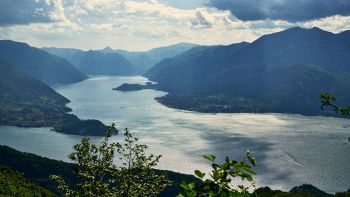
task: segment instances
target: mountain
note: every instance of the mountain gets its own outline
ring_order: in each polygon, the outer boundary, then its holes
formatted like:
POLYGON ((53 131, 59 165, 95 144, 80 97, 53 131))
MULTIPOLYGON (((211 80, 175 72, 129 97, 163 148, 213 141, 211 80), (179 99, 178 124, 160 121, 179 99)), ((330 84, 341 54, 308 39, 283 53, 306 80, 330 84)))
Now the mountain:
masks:
POLYGON ((61 57, 66 59, 69 61, 80 70, 89 75, 133 75, 138 74, 137 68, 135 66, 122 56, 116 53, 104 53, 100 51, 95 51, 91 50, 87 51, 84 51, 77 49, 53 48, 42 48, 47 52, 61 57))
POLYGON ((101 52, 108 53, 116 53, 120 54, 131 62, 138 67, 139 71, 142 73, 144 73, 152 67, 159 62, 164 59, 171 58, 194 47, 199 45, 197 45, 188 43, 178 43, 180 44, 176 44, 168 46, 156 48, 147 51, 141 52, 132 52, 124 50, 114 50, 109 47, 104 48, 101 52))
MULTIPOLYGON (((0 102, 16 103, 25 105, 29 103, 34 104, 46 105, 48 108, 52 108, 58 110, 68 110, 65 106, 69 101, 69 100, 57 93, 48 86, 36 79, 20 71, 16 68, 0 60, 0 102)), ((2 116, 2 118, 6 118, 6 116, 2 116)), ((15 111, 17 109, 12 109, 15 111)))
POLYGON ((76 67, 88 74, 94 74, 117 75, 134 75, 138 73, 136 67, 122 56, 116 53, 107 53, 107 54, 97 51, 88 51, 82 55, 78 65, 80 65, 76 67))
POLYGON ((173 45, 164 47, 155 48, 148 51, 142 52, 132 52, 124 50, 119 49, 115 50, 109 47, 107 47, 101 50, 97 50, 83 51, 78 49, 62 48, 41 48, 47 52, 53 54, 66 59, 69 61, 79 69, 83 71, 87 74, 100 74, 123 75, 143 74, 149 69, 159 62, 164 59, 173 57, 193 47, 198 45, 186 43, 181 43, 173 45))
POLYGON ((29 75, 34 77, 49 85, 58 84, 66 84, 78 82, 87 79, 87 76, 82 73, 66 60, 57 56, 48 53, 44 51, 34 47, 29 46, 28 44, 6 40, 0 40, 0 59, 5 61, 14 66, 18 69, 29 75))
POLYGON ((57 93, 48 86, 40 81, 20 71, 15 67, 8 64, 0 60, 0 125, 10 125, 26 127, 53 127, 55 131, 78 135, 99 135, 104 136, 107 130, 107 127, 97 120, 81 120, 73 114, 66 114, 71 110, 66 105, 69 101, 69 100, 57 93))
POLYGON ((145 75, 151 80, 159 83, 158 88, 180 96, 176 98, 170 95, 159 100, 169 106, 187 109, 182 102, 189 100, 194 101, 193 96, 198 96, 196 103, 191 103, 198 106, 197 111, 233 112, 279 112, 309 114, 320 114, 318 96, 321 92, 331 92, 337 95, 339 103, 346 103, 350 98, 350 67, 348 63, 350 59, 350 53, 349 42, 344 42, 350 39, 349 32, 344 32, 337 35, 317 28, 307 29, 296 27, 284 31, 263 36, 251 43, 242 43, 225 46, 217 46, 191 50, 173 58, 164 60, 152 68, 145 75), (241 107, 236 107, 227 111, 232 103, 237 103, 242 101, 241 107), (212 101, 212 105, 208 107, 207 103, 212 101), (200 106, 207 106, 205 110, 200 106), (215 105, 216 110, 210 108, 215 105))

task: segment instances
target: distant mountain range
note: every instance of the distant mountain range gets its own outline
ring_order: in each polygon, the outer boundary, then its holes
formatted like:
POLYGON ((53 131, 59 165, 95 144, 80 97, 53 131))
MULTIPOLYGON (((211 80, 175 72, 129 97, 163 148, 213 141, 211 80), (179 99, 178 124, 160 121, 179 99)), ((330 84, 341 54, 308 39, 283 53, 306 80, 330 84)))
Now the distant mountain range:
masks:
POLYGON ((131 52, 124 50, 119 49, 115 50, 109 47, 107 47, 101 50, 97 50, 83 51, 78 49, 62 48, 41 48, 49 53, 59 56, 68 60, 79 69, 88 74, 92 74, 99 75, 97 74, 110 75, 131 75, 142 74, 159 62, 164 59, 173 57, 197 45, 185 43, 181 43, 173 45, 164 47, 155 48, 148 51, 142 52, 131 52))
POLYGON ((180 44, 176 44, 168 46, 156 48, 147 51, 141 52, 132 52, 124 50, 114 50, 109 47, 106 48, 102 50, 102 52, 109 53, 116 53, 120 54, 131 62, 136 66, 138 67, 139 71, 139 72, 144 73, 158 63, 164 59, 171 58, 198 45, 194 44, 186 43, 178 43, 180 44))
POLYGON ((71 63, 64 59, 46 52, 37 48, 29 46, 28 44, 6 40, 0 40, 0 60, 3 60, 10 64, 14 66, 21 71, 31 76, 36 78, 49 85, 58 84, 66 84, 78 82, 87 79, 87 76, 74 67, 71 63))
POLYGON ((134 65, 129 61, 122 56, 116 53, 105 53, 101 51, 94 51, 92 50, 88 51, 84 51, 77 49, 53 48, 42 48, 47 52, 61 57, 68 60, 70 62, 77 68, 86 74, 91 75, 134 75, 138 74, 138 70, 135 65, 134 65))
POLYGON ((65 106, 69 101, 69 100, 57 93, 48 86, 40 81, 22 72, 15 67, 8 64, 0 60, 0 125, 10 125, 26 127, 52 127, 57 131, 65 133, 83 135, 99 135, 104 136, 107 130, 107 127, 97 120, 81 120, 74 115, 66 113, 71 110, 65 106))
POLYGON ((160 99, 161 102, 171 107, 209 112, 277 112, 311 114, 320 114, 318 95, 323 92, 329 92, 337 95, 339 103, 347 103, 350 99, 350 31, 335 34, 317 28, 307 29, 295 27, 284 31, 263 36, 251 43, 245 43, 233 44, 228 46, 196 47, 173 58, 163 60, 148 71, 145 75, 151 80, 159 83, 158 88, 169 92, 173 95, 160 99), (229 110, 228 99, 237 103, 241 101, 242 105, 229 110), (185 104, 190 101, 191 105, 185 104))

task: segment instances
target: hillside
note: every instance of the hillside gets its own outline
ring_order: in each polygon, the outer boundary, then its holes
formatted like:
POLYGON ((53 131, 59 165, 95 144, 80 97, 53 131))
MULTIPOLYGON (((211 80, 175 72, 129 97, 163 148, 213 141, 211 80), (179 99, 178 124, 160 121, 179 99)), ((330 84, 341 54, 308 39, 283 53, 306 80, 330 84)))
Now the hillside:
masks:
POLYGON ((138 71, 136 67, 126 59, 122 56, 116 53, 104 53, 100 51, 83 51, 76 49, 51 48, 42 48, 47 52, 61 57, 66 59, 71 62, 74 66, 83 72, 88 75, 134 75, 138 73, 138 71))
POLYGON ((62 96, 40 81, 20 71, 16 68, 4 62, 0 61, 0 125, 12 125, 26 127, 52 127, 57 131, 65 133, 84 135, 105 135, 107 128, 100 121, 92 120, 80 120, 74 115, 66 113, 71 110, 65 105, 70 101, 62 96))
MULTIPOLYGON (((71 184, 77 182, 77 180, 74 176, 73 173, 75 165, 70 163, 63 162, 50 159, 33 154, 28 153, 24 153, 16 150, 9 147, 0 145, 0 166, 4 166, 13 170, 23 173, 25 178, 57 194, 59 192, 56 187, 56 185, 53 181, 49 179, 49 175, 60 175, 65 178, 66 181, 71 184)), ((160 196, 162 197, 174 196, 181 191, 179 184, 181 180, 192 181, 199 180, 191 175, 187 175, 170 171, 167 171, 170 180, 173 181, 173 186, 165 190, 160 196)), ((0 188, 1 190, 1 183, 0 188)))
POLYGON ((26 179, 19 173, 4 167, 0 166, 0 195, 3 196, 15 196, 30 197, 34 196, 39 197, 51 197, 55 196, 54 194, 47 190, 43 188, 32 183, 26 179))
POLYGON ((9 40, 0 40, 0 59, 7 62, 23 72, 31 76, 36 78, 49 85, 58 84, 66 84, 79 82, 88 78, 82 73, 66 60, 57 56, 48 53, 44 51, 24 43, 16 42, 9 40))
POLYGON ((329 33, 318 28, 304 29, 296 27, 280 32, 264 36, 251 43, 242 43, 225 46, 214 46, 182 54, 171 59, 166 59, 158 64, 144 75, 151 80, 159 83, 158 89, 167 91, 173 94, 159 99, 163 103, 171 107, 206 112, 270 112, 297 113, 309 115, 321 114, 317 97, 322 91, 337 94, 339 103, 346 103, 350 98, 350 68, 348 64, 350 60, 350 48, 346 41, 350 39, 350 35, 345 32, 338 34, 329 33), (241 104, 232 108, 232 103, 236 103, 237 99, 241 104), (193 103, 188 105, 187 101, 193 103))

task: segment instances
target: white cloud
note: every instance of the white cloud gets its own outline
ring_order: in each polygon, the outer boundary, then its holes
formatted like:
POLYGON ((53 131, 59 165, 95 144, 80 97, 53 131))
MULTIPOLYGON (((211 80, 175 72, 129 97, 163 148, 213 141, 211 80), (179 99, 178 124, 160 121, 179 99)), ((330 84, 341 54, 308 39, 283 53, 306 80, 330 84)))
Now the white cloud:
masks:
POLYGON ((61 0, 18 0, 14 1, 8 0, 0 0, 0 26, 7 26, 28 24, 35 23, 48 23, 66 20, 64 13, 64 11, 61 0))
MULTIPOLYGON (((154 0, 46 0, 45 5, 57 6, 53 12, 47 12, 50 18, 55 19, 49 23, 43 23, 15 26, 8 26, 0 28, 0 38, 5 39, 11 39, 28 42, 37 46, 75 47, 75 48, 92 49, 103 48, 106 46, 131 50, 145 50, 150 48, 172 44, 180 42, 187 42, 198 43, 207 45, 218 44, 227 44, 244 41, 251 41, 264 34, 279 31, 297 25, 305 27, 318 26, 329 31, 338 32, 350 28, 350 18, 342 16, 335 16, 313 21, 295 23, 279 20, 242 21, 233 16, 231 12, 219 10, 215 8, 201 7, 182 8, 169 6, 154 0)), ((42 12, 39 8, 38 12, 42 12)))

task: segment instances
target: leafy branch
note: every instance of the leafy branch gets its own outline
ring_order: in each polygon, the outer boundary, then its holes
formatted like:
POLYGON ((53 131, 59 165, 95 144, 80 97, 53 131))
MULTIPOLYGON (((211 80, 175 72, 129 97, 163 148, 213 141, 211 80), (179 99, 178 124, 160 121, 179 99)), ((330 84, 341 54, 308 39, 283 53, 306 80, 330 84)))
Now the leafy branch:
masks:
POLYGON ((223 196, 232 197, 240 196, 245 197, 249 197, 250 195, 248 190, 252 187, 255 188, 255 182, 252 177, 257 173, 253 170, 251 165, 255 166, 256 160, 250 154, 248 149, 246 156, 243 160, 239 161, 232 160, 226 157, 223 163, 219 164, 215 162, 216 156, 212 155, 208 155, 202 156, 206 159, 212 162, 212 170, 209 176, 211 178, 205 178, 206 174, 198 170, 194 171, 195 175, 202 181, 199 184, 194 182, 189 183, 183 182, 180 185, 185 191, 176 197, 199 197, 203 196, 215 197, 219 197, 223 196), (234 178, 238 178, 236 177, 240 177, 242 181, 246 181, 250 184, 248 187, 241 185, 235 186, 231 184, 234 178))
POLYGON ((324 94, 320 94, 319 98, 321 99, 321 106, 320 106, 322 110, 323 110, 328 107, 331 107, 335 112, 340 114, 346 116, 350 115, 350 107, 340 107, 336 105, 335 106, 336 98, 333 94, 327 93, 322 93, 324 94))
POLYGON ((124 129, 124 141, 121 143, 110 143, 109 140, 115 130, 115 123, 108 129, 106 137, 102 140, 98 146, 94 144, 90 143, 90 139, 86 137, 82 138, 79 144, 74 145, 74 152, 69 155, 69 158, 76 163, 76 167, 74 174, 80 181, 73 189, 67 184, 61 176, 53 175, 49 176, 58 184, 58 187, 66 197, 75 196, 96 196, 107 197, 111 196, 122 197, 156 196, 171 184, 166 174, 160 174, 155 172, 154 167, 156 167, 161 157, 160 155, 147 155, 145 152, 148 147, 146 145, 138 144, 138 138, 133 137, 128 129, 124 129), (114 159, 119 159, 118 165, 115 164, 114 159))

